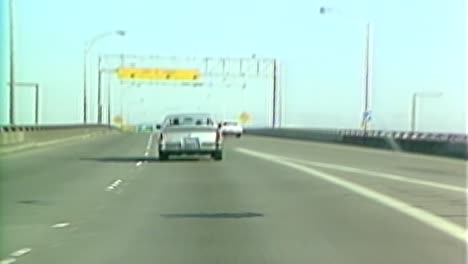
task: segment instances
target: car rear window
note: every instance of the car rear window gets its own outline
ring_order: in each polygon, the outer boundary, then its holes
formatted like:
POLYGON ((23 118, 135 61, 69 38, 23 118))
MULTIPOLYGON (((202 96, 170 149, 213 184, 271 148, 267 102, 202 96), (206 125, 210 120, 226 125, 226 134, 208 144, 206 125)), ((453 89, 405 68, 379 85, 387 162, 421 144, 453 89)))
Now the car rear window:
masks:
POLYGON ((222 125, 227 126, 236 126, 239 124, 236 122, 224 122, 224 124, 222 125))
POLYGON ((168 121, 168 125, 171 126, 186 126, 213 125, 214 123, 212 119, 208 117, 200 116, 181 116, 179 117, 171 117, 168 121))

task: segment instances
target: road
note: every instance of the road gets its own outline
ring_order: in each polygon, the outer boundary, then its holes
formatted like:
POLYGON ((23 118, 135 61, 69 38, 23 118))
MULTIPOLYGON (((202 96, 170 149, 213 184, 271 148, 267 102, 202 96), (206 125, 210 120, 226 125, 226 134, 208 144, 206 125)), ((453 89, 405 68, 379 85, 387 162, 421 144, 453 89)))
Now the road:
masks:
POLYGON ((227 139, 225 157, 222 162, 188 158, 159 163, 150 134, 114 134, 76 142, 0 156, 1 174, 1 222, 0 263, 166 263, 342 263, 371 264, 466 263, 466 165, 464 161, 336 145, 249 136, 227 139))

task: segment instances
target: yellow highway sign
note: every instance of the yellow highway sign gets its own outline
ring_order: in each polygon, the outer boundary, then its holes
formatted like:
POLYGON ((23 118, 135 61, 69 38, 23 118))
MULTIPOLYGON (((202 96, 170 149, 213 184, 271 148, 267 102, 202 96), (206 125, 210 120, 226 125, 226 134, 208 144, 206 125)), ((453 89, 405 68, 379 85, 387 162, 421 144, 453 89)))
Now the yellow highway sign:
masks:
POLYGON ((241 113, 241 114, 239 118, 241 123, 245 125, 246 124, 250 122, 252 118, 251 115, 245 112, 241 113))
POLYGON ((116 116, 113 118, 113 122, 116 124, 123 124, 123 118, 120 116, 116 116))
POLYGON ((122 80, 166 80, 185 81, 198 80, 202 74, 198 70, 190 69, 162 69, 140 68, 118 68, 117 73, 118 77, 122 80))

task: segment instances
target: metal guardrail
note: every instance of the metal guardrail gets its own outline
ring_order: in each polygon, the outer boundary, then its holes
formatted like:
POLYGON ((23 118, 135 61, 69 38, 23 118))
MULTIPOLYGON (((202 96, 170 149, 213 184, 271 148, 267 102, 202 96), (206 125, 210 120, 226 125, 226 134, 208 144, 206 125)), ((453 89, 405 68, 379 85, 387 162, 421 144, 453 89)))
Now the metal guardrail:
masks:
POLYGON ((6 153, 22 149, 25 149, 46 144, 54 144, 58 142, 63 142, 92 135, 113 133, 116 128, 112 126, 92 124, 88 125, 75 125, 71 124, 63 125, 57 125, 25 126, 0 126, 0 153, 6 153))
POLYGON ((246 128, 244 133, 255 135, 285 138, 344 144, 356 145, 375 148, 386 149, 392 149, 401 151, 422 153, 426 154, 460 158, 468 158, 468 138, 466 134, 430 133, 419 132, 415 133, 402 131, 393 131, 371 130, 366 131, 351 129, 318 129, 284 128, 270 129, 272 128, 246 128))
POLYGON ((17 132, 26 132, 39 131, 54 130, 75 129, 96 128, 110 128, 114 129, 116 127, 105 125, 94 124, 84 125, 78 125, 70 124, 72 125, 64 124, 62 125, 43 125, 37 126, 33 125, 29 126, 23 126, 19 125, 15 126, 0 126, 0 133, 17 132))
POLYGON ((468 134, 452 133, 422 132, 395 131, 383 130, 366 130, 368 131, 353 129, 322 129, 300 128, 278 128, 274 129, 268 128, 246 128, 246 131, 277 131, 300 131, 301 133, 308 132, 316 134, 324 134, 339 136, 357 136, 361 137, 386 138, 402 139, 411 140, 424 140, 442 142, 468 142, 468 134))
POLYGON ((468 142, 468 135, 464 134, 448 133, 442 133, 420 132, 414 132, 396 131, 374 130, 370 130, 366 132, 362 130, 337 130, 340 135, 368 137, 388 137, 396 139, 419 140, 424 140, 442 142, 468 142))

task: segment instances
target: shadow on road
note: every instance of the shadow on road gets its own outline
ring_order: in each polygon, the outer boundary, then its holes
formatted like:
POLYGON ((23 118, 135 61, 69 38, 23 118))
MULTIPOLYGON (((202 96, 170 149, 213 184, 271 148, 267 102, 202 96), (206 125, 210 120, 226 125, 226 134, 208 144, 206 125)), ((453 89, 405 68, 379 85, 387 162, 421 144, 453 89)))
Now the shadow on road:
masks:
POLYGON ((206 218, 211 219, 230 218, 235 219, 244 218, 263 217, 264 215, 265 214, 249 212, 244 212, 246 213, 187 213, 165 214, 161 214, 160 216, 164 218, 169 218, 173 219, 182 218, 206 218))
POLYGON ((88 158, 80 158, 80 160, 87 161, 103 162, 112 163, 131 163, 142 162, 161 163, 182 162, 189 162, 202 161, 207 159, 191 157, 176 158, 172 158, 168 160, 164 161, 159 160, 157 157, 90 157, 88 158))
POLYGON ((37 205, 35 206, 40 205, 38 206, 44 205, 48 205, 47 202, 39 200, 21 200, 17 201, 18 204, 29 205, 37 205))
POLYGON ((437 174, 435 175, 446 174, 450 174, 450 172, 446 170, 441 169, 429 168, 422 168, 406 166, 399 166, 395 168, 402 169, 407 171, 423 173, 437 174))

